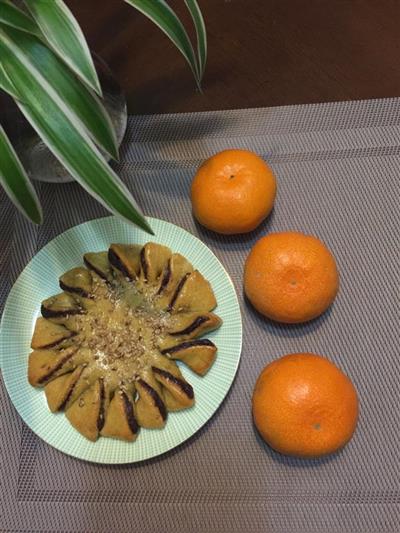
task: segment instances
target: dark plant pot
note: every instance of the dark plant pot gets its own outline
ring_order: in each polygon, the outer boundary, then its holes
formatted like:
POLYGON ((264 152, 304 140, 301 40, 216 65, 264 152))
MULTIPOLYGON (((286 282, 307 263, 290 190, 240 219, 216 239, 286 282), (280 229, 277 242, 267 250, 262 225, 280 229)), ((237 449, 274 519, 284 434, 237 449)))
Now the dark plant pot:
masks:
MULTIPOLYGON (((14 104, 11 109, 6 110, 6 131, 11 130, 11 138, 15 149, 22 163, 30 178, 39 181, 58 183, 70 182, 74 179, 50 151, 34 130, 19 111, 14 104)), ((105 109, 107 109, 115 130, 119 147, 125 134, 127 122, 127 109, 125 97, 120 86, 106 63, 94 53, 93 58, 103 92, 105 109)))

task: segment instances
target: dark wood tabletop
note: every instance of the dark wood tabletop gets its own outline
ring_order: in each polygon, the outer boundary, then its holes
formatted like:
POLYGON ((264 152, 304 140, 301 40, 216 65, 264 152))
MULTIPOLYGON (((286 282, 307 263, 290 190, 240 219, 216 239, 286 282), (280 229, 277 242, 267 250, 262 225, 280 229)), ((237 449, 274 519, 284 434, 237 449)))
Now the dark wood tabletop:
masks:
MULTIPOLYGON (((142 15, 121 0, 66 0, 79 21, 91 46, 110 66, 126 92, 130 113, 158 113, 208 110, 307 103, 396 96, 400 96, 400 0, 199 0, 207 25, 209 46, 208 62, 203 84, 204 93, 200 94, 196 89, 190 71, 183 58, 162 32, 142 15)), ((171 0, 170 4, 182 17, 193 35, 192 27, 183 0, 171 0)))

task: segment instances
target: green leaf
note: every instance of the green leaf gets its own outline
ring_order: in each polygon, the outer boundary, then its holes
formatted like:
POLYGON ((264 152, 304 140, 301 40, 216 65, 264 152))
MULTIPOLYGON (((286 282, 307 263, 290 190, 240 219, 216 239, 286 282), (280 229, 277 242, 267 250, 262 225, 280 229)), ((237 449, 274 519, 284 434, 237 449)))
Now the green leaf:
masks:
POLYGON ((41 32, 36 24, 28 15, 18 8, 13 4, 7 0, 0 0, 0 22, 10 26, 35 35, 40 36, 41 32))
POLYGON ((108 165, 84 129, 78 121, 74 121, 67 109, 65 103, 40 74, 32 76, 31 68, 24 54, 14 46, 4 31, 0 30, 0 55, 7 74, 23 100, 17 104, 27 119, 42 138, 49 148, 76 180, 93 196, 112 212, 152 233, 151 228, 128 190, 118 177, 108 165))
POLYGON ((26 0, 24 1, 48 42, 65 63, 86 83, 100 95, 102 94, 101 88, 88 46, 82 31, 73 15, 62 0, 26 0))
POLYGON ((0 182, 8 196, 20 211, 28 218, 36 224, 40 224, 43 219, 41 207, 36 193, 23 168, 21 163, 8 138, 4 130, 0 124, 0 182))
POLYGON ((114 128, 106 111, 96 95, 77 79, 65 64, 37 38, 33 36, 9 27, 3 27, 2 30, 12 44, 14 50, 19 50, 24 56, 33 76, 36 77, 40 74, 45 80, 58 94, 65 103, 70 115, 74 114, 74 120, 79 120, 86 128, 96 143, 112 157, 118 160, 118 148, 114 128))
POLYGON ((183 55, 190 66, 198 86, 200 89, 200 80, 201 78, 197 61, 191 42, 183 25, 175 13, 164 0, 124 0, 134 7, 155 23, 169 38, 183 55))
POLYGON ((206 29, 203 16, 196 0, 185 0, 185 3, 192 17, 196 31, 197 41, 197 48, 199 68, 200 78, 201 80, 204 74, 207 57, 207 38, 206 29))
POLYGON ((17 91, 15 87, 12 83, 6 72, 1 62, 0 64, 0 89, 2 89, 15 99, 20 99, 20 96, 17 91))

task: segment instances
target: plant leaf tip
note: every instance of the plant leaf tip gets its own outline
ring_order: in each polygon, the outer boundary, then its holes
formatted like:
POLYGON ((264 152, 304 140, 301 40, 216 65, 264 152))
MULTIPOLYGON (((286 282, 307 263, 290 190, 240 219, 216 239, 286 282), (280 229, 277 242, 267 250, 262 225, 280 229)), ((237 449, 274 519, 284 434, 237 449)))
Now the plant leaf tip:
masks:
POLYGON ((34 224, 39 225, 43 224, 44 218, 43 220, 43 216, 41 213, 39 217, 36 217, 32 219, 32 220, 34 224))

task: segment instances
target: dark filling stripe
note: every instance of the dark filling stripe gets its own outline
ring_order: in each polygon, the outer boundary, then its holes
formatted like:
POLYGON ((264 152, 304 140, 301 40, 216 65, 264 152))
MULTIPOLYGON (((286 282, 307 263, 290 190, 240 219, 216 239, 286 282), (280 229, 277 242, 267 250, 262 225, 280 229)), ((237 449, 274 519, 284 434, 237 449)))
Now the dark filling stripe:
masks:
POLYGON ((190 273, 186 273, 182 278, 179 283, 172 298, 167 310, 170 311, 171 311, 183 287, 187 280, 190 275, 190 273))
POLYGON ((127 396, 125 392, 121 391, 122 393, 123 406, 125 415, 130 429, 134 435, 135 434, 139 432, 139 426, 134 415, 133 407, 127 396))
POLYGON ((87 267, 95 272, 98 276, 107 281, 107 275, 99 269, 92 264, 84 257, 84 263, 87 267))
POLYGON ((74 293, 87 298, 90 298, 90 294, 86 291, 83 289, 79 287, 72 287, 67 285, 62 281, 60 279, 59 284, 61 289, 67 292, 74 293))
POLYGON ((38 383, 44 383, 44 382, 49 380, 60 368, 64 366, 64 364, 76 353, 74 352, 68 354, 64 357, 57 363, 55 367, 54 367, 45 375, 41 377, 38 381, 38 383))
POLYGON ((167 371, 161 369, 156 367, 152 367, 153 372, 161 376, 168 381, 178 386, 181 390, 188 398, 192 399, 194 398, 194 394, 192 386, 187 382, 175 376, 167 371))
POLYGON ((165 421, 167 417, 167 411, 164 403, 155 389, 154 389, 142 379, 139 379, 138 383, 145 389, 152 398, 156 406, 160 412, 161 416, 165 421))
POLYGON ((162 280, 161 283, 160 287, 157 293, 157 295, 160 295, 162 293, 169 282, 171 277, 171 269, 170 260, 168 260, 167 267, 162 280))
POLYGON ((215 344, 211 341, 207 339, 199 339, 195 340, 187 341, 173 347, 161 350, 161 353, 164 355, 168 353, 174 353, 194 347, 203 346, 207 346, 211 347, 216 348, 215 344))
POLYGON ((201 326, 203 324, 208 321, 208 317, 203 316, 199 316, 188 326, 184 329, 179 331, 168 333, 172 336, 186 335, 191 333, 201 326))
POLYGON ((78 376, 75 381, 70 388, 67 395, 62 403, 59 408, 60 411, 65 409, 66 406, 71 396, 76 385, 80 378, 83 371, 83 367, 82 367, 78 376))
POLYGON ((55 311, 48 308, 46 308, 42 303, 41 308, 41 313, 44 318, 58 318, 75 315, 80 314, 82 313, 82 309, 80 308, 61 311, 55 311))
POLYGON ((52 348, 60 344, 64 341, 70 339, 76 335, 78 333, 69 331, 70 334, 71 332, 71 335, 61 338, 61 339, 54 342, 41 347, 40 349, 45 349, 52 348))
POLYGON ((117 269, 125 276, 131 279, 133 279, 132 277, 123 263, 117 254, 110 248, 108 251, 108 259, 111 265, 115 267, 117 269))
POLYGON ((102 431, 105 421, 105 414, 104 410, 105 398, 105 392, 104 383, 103 379, 99 379, 100 389, 100 401, 99 412, 97 422, 97 427, 98 431, 102 431))
POLYGON ((149 279, 148 278, 148 267, 145 256, 145 248, 144 246, 141 250, 140 255, 140 261, 142 270, 145 280, 149 279))

